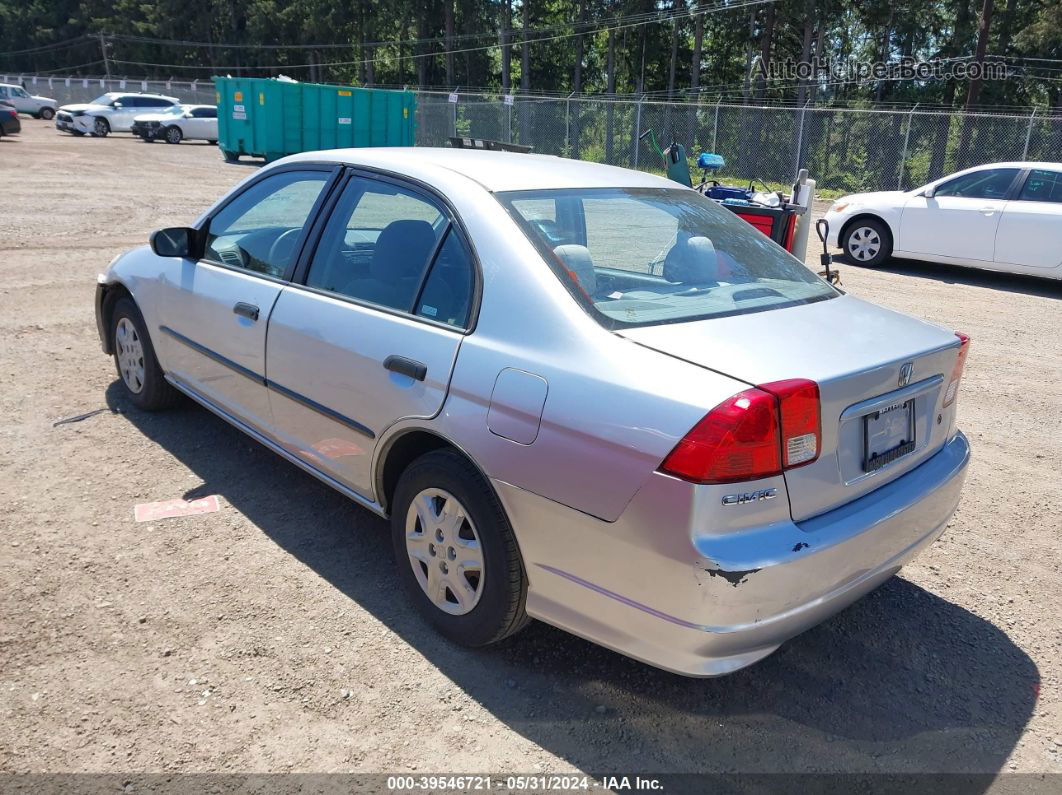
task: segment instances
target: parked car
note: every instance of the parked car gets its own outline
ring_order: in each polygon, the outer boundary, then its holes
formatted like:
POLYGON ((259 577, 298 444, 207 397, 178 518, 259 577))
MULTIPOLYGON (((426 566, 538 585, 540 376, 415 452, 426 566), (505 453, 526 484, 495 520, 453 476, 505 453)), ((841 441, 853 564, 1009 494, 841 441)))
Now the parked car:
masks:
POLYGON ((17 109, 5 102, 0 102, 0 136, 18 134, 21 130, 21 124, 18 115, 17 109))
POLYGON ((113 262, 97 281, 96 314, 103 350, 114 357, 123 393, 133 406, 152 411, 189 396, 275 452, 390 522, 399 575, 419 611, 446 637, 473 647, 500 640, 537 618, 656 666, 692 676, 720 675, 747 666, 889 579, 940 535, 955 508, 969 460, 969 444, 956 427, 957 398, 969 338, 841 293, 734 214, 694 191, 646 173, 549 156, 462 149, 384 148, 310 152, 282 159, 244 180, 188 228, 167 228, 113 262))
POLYGON ((56 114, 56 128, 77 135, 90 134, 97 137, 104 137, 112 132, 129 131, 136 116, 151 111, 157 111, 180 103, 176 98, 150 94, 134 94, 111 92, 94 99, 91 103, 63 105, 56 114))
POLYGON ((829 245, 841 248, 854 263, 875 268, 891 257, 922 260, 1052 278, 1062 279, 1062 163, 1012 162, 974 167, 935 181, 914 190, 856 194, 838 199, 825 216, 830 225, 829 245))
POLYGON ((37 118, 48 120, 52 119, 56 113, 57 102, 53 99, 29 94, 24 88, 15 84, 0 83, 0 101, 5 102, 15 107, 18 112, 25 113, 37 118))
POLYGON ((218 137, 217 106, 208 105, 177 105, 158 113, 141 115, 135 118, 130 131, 148 143, 160 139, 175 145, 183 140, 204 140, 216 145, 218 137))

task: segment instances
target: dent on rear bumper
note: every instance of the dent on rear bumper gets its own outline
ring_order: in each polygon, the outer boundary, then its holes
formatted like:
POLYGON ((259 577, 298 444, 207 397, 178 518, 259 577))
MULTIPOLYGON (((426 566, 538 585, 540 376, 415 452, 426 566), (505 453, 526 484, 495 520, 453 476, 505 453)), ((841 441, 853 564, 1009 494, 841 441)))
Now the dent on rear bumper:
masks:
POLYGON ((502 482, 494 482, 513 523, 529 575, 528 614, 652 665, 686 675, 717 676, 742 668, 770 654, 784 641, 817 624, 881 584, 940 536, 956 507, 969 460, 969 444, 958 432, 941 451, 907 474, 873 492, 832 511, 798 524, 786 521, 738 531, 703 526, 704 510, 689 493, 694 487, 663 475, 654 475, 615 523, 603 522, 502 482))

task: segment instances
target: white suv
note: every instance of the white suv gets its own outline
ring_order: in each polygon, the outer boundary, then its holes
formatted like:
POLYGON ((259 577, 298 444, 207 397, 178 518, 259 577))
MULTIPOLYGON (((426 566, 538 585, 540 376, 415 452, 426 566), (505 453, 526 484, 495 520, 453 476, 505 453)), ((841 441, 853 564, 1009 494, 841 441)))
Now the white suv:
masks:
POLYGON ((18 112, 28 114, 38 118, 49 120, 55 116, 57 104, 56 100, 40 96, 30 95, 25 89, 18 85, 0 83, 0 100, 14 107, 18 112))
POLYGON ((111 132, 129 131, 136 116, 150 112, 156 112, 180 103, 178 99, 161 95, 111 92, 103 95, 86 104, 63 105, 56 114, 56 129, 78 135, 90 134, 99 137, 104 137, 111 132))

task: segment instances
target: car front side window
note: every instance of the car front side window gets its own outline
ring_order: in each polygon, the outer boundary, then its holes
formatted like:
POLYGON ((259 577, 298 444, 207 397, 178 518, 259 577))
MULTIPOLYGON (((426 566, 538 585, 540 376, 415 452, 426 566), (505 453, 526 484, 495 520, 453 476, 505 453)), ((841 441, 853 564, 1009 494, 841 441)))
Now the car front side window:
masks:
POLYGON ((211 218, 207 227, 205 259, 278 278, 283 276, 292 262, 304 229, 323 189, 332 174, 325 171, 286 171, 263 179, 242 192, 211 218))
POLYGON ((934 191, 934 197, 951 197, 985 199, 1005 199, 1009 193, 1012 184, 1020 169, 1015 168, 999 168, 997 169, 986 169, 959 176, 938 186, 934 191))

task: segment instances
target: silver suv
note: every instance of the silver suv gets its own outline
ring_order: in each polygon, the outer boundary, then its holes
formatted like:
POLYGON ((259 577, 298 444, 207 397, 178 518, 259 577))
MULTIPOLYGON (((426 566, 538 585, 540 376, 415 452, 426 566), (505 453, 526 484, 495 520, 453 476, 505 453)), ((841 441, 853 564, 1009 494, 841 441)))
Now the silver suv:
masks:
POLYGON ((103 95, 86 104, 63 105, 56 114, 56 129, 78 135, 90 134, 99 137, 104 137, 111 132, 129 131, 136 116, 146 113, 156 112, 180 103, 177 98, 160 95, 112 92, 103 95))

